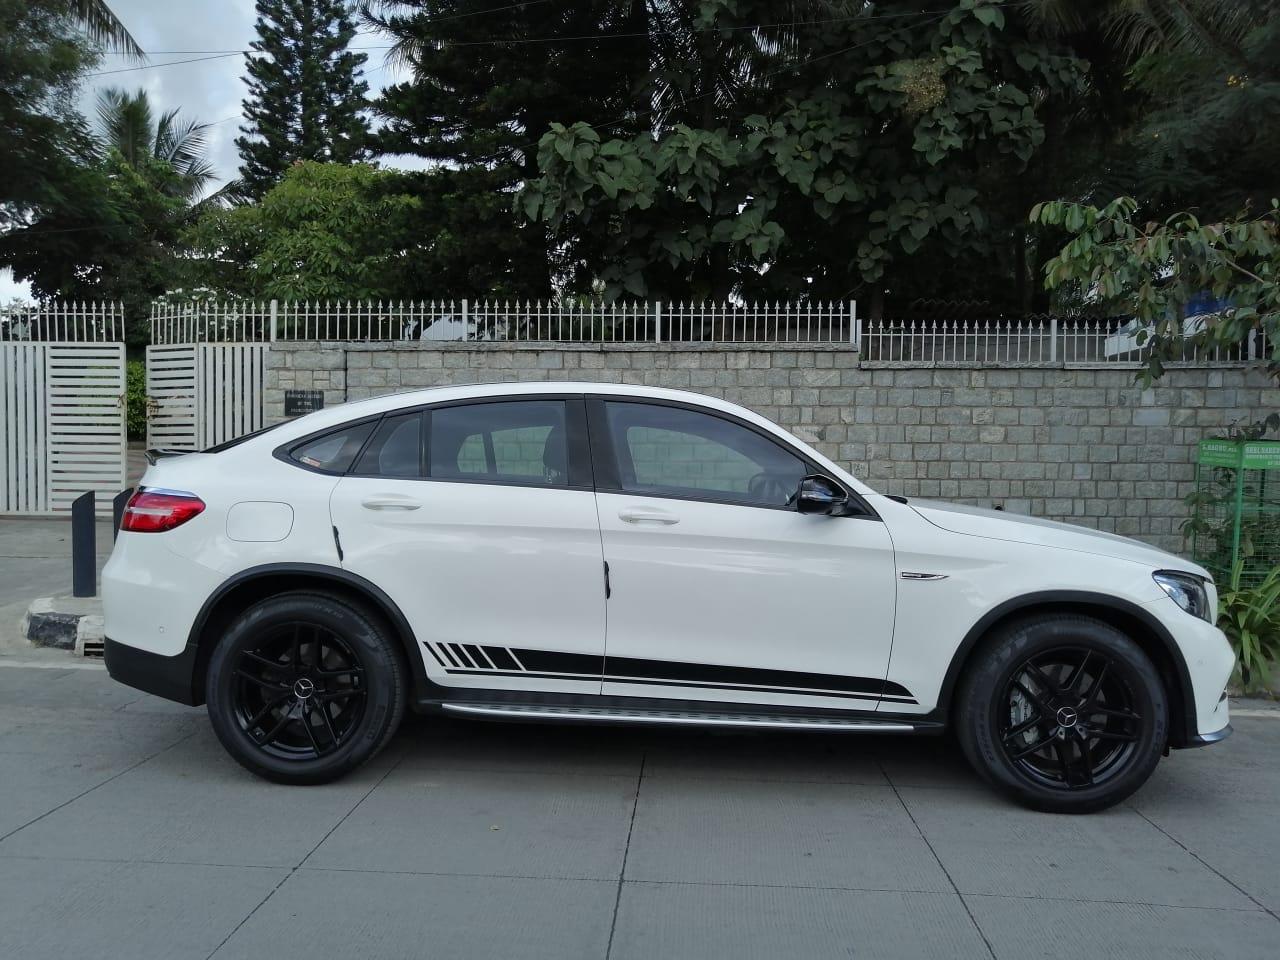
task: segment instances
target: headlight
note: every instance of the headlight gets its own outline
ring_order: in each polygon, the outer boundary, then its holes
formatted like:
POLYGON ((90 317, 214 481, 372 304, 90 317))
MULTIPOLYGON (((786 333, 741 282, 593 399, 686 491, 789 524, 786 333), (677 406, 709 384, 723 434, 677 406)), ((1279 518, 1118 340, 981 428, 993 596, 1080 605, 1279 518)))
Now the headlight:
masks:
POLYGON ((1163 570, 1153 573, 1153 579, 1183 610, 1203 620, 1212 622, 1208 594, 1203 580, 1194 574, 1163 570))

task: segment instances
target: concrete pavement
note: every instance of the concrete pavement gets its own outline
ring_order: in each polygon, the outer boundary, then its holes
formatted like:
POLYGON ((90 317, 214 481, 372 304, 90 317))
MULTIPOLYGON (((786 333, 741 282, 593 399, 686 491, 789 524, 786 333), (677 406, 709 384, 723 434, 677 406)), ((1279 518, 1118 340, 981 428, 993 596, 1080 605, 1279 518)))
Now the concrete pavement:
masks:
POLYGON ((1174 753, 1132 802, 1098 816, 1075 818, 1030 813, 991 795, 963 766, 949 741, 495 725, 413 717, 387 751, 351 778, 320 788, 286 788, 255 779, 224 755, 204 715, 115 685, 100 668, 60 669, 73 662, 64 654, 37 670, 0 655, 0 957, 208 958, 431 957, 607 958, 1044 957, 1275 957, 1280 950, 1280 715, 1239 717, 1235 737, 1215 748, 1174 753))

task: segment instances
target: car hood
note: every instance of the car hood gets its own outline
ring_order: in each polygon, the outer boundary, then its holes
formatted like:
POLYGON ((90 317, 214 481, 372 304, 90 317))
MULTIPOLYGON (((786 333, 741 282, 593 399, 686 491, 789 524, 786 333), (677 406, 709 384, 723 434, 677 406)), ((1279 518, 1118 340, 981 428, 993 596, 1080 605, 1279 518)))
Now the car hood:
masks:
POLYGON ((1158 568, 1167 568, 1190 571, 1209 579, 1209 573, 1194 563, 1145 543, 1130 538, 1065 523, 1002 511, 938 501, 918 500, 912 498, 908 504, 920 516, 937 527, 956 533, 1071 550, 1127 560, 1158 568))

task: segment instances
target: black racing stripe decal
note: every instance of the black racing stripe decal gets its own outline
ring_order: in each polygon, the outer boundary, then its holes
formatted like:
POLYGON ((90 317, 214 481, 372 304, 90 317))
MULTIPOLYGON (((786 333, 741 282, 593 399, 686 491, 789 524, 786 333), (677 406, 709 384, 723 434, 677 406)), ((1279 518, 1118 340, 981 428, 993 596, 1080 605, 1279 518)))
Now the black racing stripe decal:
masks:
POLYGON ((594 655, 554 651, 512 648, 512 650, 526 670, 534 672, 585 674, 598 678, 604 671, 604 657, 594 655))
POLYGON ((480 647, 474 644, 464 644, 463 646, 467 653, 479 668, 491 668, 493 665, 482 652, 480 647))
POLYGON ((519 670, 519 665, 511 655, 509 651, 505 648, 490 646, 485 646, 482 648, 484 653, 497 669, 502 670, 519 670))
POLYGON ((503 648, 452 643, 440 645, 461 670, 496 673, 526 671, 528 675, 553 675, 562 679, 599 679, 603 677, 614 681, 653 685, 670 685, 760 691, 794 695, 839 696, 910 703, 916 702, 909 690, 897 683, 871 678, 745 667, 619 657, 604 657, 588 654, 518 648, 503 648))
POLYGON ((488 669, 449 669, 445 672, 451 675, 518 677, 541 679, 569 680, 583 682, 599 682, 600 677, 576 674, 536 673, 525 671, 504 671, 488 669))
POLYGON ((639 659, 620 657, 607 657, 605 672, 612 676, 634 677, 657 680, 669 680, 727 685, 748 685, 790 688, 820 689, 878 697, 882 694, 910 695, 904 688, 878 679, 743 667, 639 659))
POLYGON ((464 645, 456 643, 450 643, 448 646, 454 656, 459 662, 461 666, 468 667, 479 668, 480 664, 472 660, 465 649, 464 645))
POLYGON ((432 645, 424 641, 422 645, 426 648, 431 655, 441 667, 447 669, 448 665, 436 651, 432 645))
POLYGON ((695 688, 731 690, 735 691, 783 694, 797 696, 826 697, 869 700, 890 699, 894 701, 914 704, 916 700, 909 698, 883 698, 873 693, 854 693, 791 687, 786 688, 702 682, 667 680, 652 680, 606 675, 603 679, 608 682, 659 686, 664 685, 695 688))
POLYGON ((461 665, 453 655, 447 643, 437 643, 440 652, 448 662, 445 666, 460 667, 461 665))

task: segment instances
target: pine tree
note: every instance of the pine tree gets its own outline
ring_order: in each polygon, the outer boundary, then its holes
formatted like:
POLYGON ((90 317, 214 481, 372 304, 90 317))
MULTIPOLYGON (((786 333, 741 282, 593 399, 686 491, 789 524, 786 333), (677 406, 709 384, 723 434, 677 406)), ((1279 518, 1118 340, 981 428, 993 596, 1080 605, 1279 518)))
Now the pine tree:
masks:
POLYGON ((360 76, 360 68, 368 57, 347 49, 356 31, 345 0, 258 0, 254 53, 246 55, 249 96, 243 103, 247 122, 236 141, 242 160, 241 175, 246 195, 260 198, 295 160, 350 162, 368 155, 368 123, 363 114, 368 86, 360 76))
MULTIPOLYGON (((575 263, 559 263, 541 224, 531 224, 515 213, 512 194, 537 174, 537 143, 554 122, 571 124, 579 120, 624 123, 623 130, 634 128, 637 111, 632 87, 648 66, 642 30, 645 6, 642 0, 590 0, 504 4, 499 0, 388 0, 365 4, 366 17, 394 46, 391 55, 411 68, 411 78, 386 88, 374 107, 384 124, 378 134, 380 147, 387 153, 420 156, 433 166, 425 193, 450 195, 449 215, 467 228, 464 240, 477 265, 473 295, 547 296, 554 282, 576 272, 575 263)), ((423 217, 438 206, 425 201, 423 217)))

